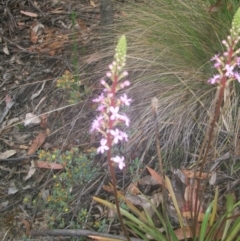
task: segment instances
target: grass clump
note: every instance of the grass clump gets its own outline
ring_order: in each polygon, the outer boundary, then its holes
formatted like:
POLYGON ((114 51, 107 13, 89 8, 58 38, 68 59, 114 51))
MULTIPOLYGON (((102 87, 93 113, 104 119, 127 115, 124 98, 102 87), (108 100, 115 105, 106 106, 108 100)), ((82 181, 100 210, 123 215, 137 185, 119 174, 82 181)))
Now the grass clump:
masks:
MULTIPOLYGON (((146 153, 152 148, 155 137, 150 104, 154 96, 159 99, 159 121, 161 141, 163 145, 162 149, 168 160, 180 162, 179 161, 193 160, 203 138, 210 115, 208 111, 212 108, 215 97, 215 87, 210 85, 206 81, 213 75, 213 69, 209 61, 212 56, 223 50, 221 40, 227 36, 233 15, 239 4, 235 1, 229 1, 216 12, 211 12, 212 2, 199 0, 191 1, 152 0, 133 4, 129 3, 121 7, 124 16, 117 21, 113 27, 117 34, 124 33, 129 41, 127 64, 132 85, 128 91, 134 99, 129 114, 131 121, 133 134, 128 145, 128 151, 146 153), (174 155, 177 149, 178 156, 174 155)), ((219 152, 225 152, 227 144, 232 146, 234 129, 237 125, 236 121, 238 112, 234 104, 226 115, 227 125, 220 121, 218 129, 219 141, 216 147, 219 152), (226 130, 226 125, 231 126, 231 130, 226 130)), ((112 55, 111 48, 102 50, 104 58, 112 55)), ((101 61, 96 67, 98 71, 105 69, 101 61)), ((235 103, 239 103, 239 97, 236 93, 233 97, 235 103)))

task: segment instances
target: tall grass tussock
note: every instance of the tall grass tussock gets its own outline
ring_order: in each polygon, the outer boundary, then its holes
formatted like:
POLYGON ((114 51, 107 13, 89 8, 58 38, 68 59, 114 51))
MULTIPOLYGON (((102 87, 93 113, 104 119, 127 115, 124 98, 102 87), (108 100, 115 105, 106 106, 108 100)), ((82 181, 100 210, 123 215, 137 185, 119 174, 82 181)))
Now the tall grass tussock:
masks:
MULTIPOLYGON (((131 154, 142 155, 142 160, 150 150, 155 150, 154 143, 155 138, 154 127, 151 111, 151 99, 156 96, 159 101, 159 123, 161 143, 165 162, 175 162, 179 164, 187 161, 194 161, 200 149, 209 121, 211 110, 214 106, 216 99, 215 95, 216 87, 206 82, 215 73, 210 61, 211 57, 224 50, 221 42, 229 33, 232 18, 239 4, 235 1, 229 1, 216 9, 212 1, 196 0, 192 1, 176 0, 150 0, 139 3, 125 3, 117 6, 121 12, 120 17, 109 27, 116 36, 124 33, 128 40, 128 48, 127 65, 132 85, 128 91, 129 95, 134 100, 128 114, 131 120, 131 138, 128 144, 128 149, 131 154)), ((212 150, 215 156, 219 156, 230 147, 234 148, 238 138, 236 134, 239 129, 239 89, 233 82, 229 87, 229 100, 231 104, 224 108, 220 117, 215 134, 218 140, 214 145, 212 150)), ((113 55, 114 44, 106 44, 111 38, 108 31, 102 38, 105 47, 101 50, 103 58, 96 66, 96 73, 106 70, 105 59, 113 55)))

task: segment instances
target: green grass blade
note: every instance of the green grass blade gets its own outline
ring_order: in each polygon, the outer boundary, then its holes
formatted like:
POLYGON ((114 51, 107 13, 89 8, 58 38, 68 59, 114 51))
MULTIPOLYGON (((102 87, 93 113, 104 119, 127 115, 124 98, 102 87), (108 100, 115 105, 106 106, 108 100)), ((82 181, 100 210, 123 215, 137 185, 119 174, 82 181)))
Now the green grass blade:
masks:
MULTIPOLYGON (((120 209, 121 214, 133 222, 139 228, 140 228, 146 233, 153 237, 157 236, 158 234, 162 241, 167 241, 166 237, 157 229, 153 227, 151 227, 146 224, 138 218, 133 215, 127 211, 121 208, 120 209)), ((94 200, 114 210, 116 210, 116 206, 108 201, 101 199, 97 197, 93 197, 94 200)))
POLYGON ((204 216, 201 226, 199 236, 199 241, 208 241, 206 240, 205 239, 206 236, 209 223, 209 220, 213 204, 213 202, 212 202, 207 209, 204 215, 204 216))
POLYGON ((146 241, 150 241, 149 240, 146 236, 146 234, 143 234, 140 230, 139 232, 139 227, 136 227, 136 224, 134 225, 135 224, 129 221, 126 221, 125 223, 131 230, 132 231, 144 240, 146 241))
POLYGON ((235 241, 236 236, 237 236, 239 240, 240 225, 240 218, 236 218, 238 219, 234 222, 234 224, 230 230, 228 234, 228 236, 225 241, 235 241))
POLYGON ((217 204, 218 198, 218 186, 217 186, 213 202, 213 206, 212 211, 210 218, 209 226, 212 226, 215 219, 217 213, 217 209, 218 203, 217 204))
POLYGON ((222 226, 221 227, 222 222, 225 222, 225 219, 226 215, 224 215, 219 218, 218 219, 210 228, 210 229, 206 238, 208 240, 214 240, 215 236, 219 233, 220 233, 220 230, 219 230, 222 226))
MULTIPOLYGON (((233 207, 234 203, 233 198, 231 195, 227 195, 227 208, 226 212, 227 212, 226 216, 227 218, 231 216, 233 211, 233 207)), ((224 229, 223 235, 221 240, 223 241, 226 237, 231 223, 232 221, 231 219, 227 219, 224 229)))
POLYGON ((165 179, 167 187, 172 199, 174 206, 175 209, 177 213, 178 218, 181 228, 183 228, 183 222, 181 213, 179 208, 178 203, 176 199, 175 193, 174 193, 170 179, 166 176, 165 175, 165 179))

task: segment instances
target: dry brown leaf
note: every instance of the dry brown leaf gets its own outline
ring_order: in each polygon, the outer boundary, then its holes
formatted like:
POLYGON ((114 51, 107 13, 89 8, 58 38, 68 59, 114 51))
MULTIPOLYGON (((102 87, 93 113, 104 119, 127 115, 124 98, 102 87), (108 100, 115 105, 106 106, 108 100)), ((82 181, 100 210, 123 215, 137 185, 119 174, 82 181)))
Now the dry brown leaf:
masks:
POLYGON ((46 134, 41 132, 42 133, 39 133, 37 137, 34 140, 32 144, 29 149, 27 154, 29 155, 33 155, 37 150, 44 142, 46 138, 46 134))
POLYGON ((4 43, 3 52, 7 55, 9 55, 10 54, 8 48, 7 43, 4 43))
POLYGON ((137 182, 141 185, 159 185, 159 183, 154 177, 150 175, 147 175, 143 177, 137 182))
POLYGON ((17 22, 17 25, 20 26, 24 26, 26 24, 23 22, 17 22))
POLYGON ((6 159, 16 154, 16 151, 14 150, 7 150, 7 151, 0 153, 0 159, 6 159))
MULTIPOLYGON (((178 230, 174 230, 175 235, 177 236, 178 240, 185 240, 185 238, 192 238, 192 234, 191 229, 189 226, 185 226, 185 227, 177 229, 178 230)), ((196 229, 196 236, 198 236, 200 229, 200 224, 197 224, 196 229)))
POLYGON ((90 4, 92 7, 96 7, 97 6, 93 0, 90 0, 90 4))
POLYGON ((43 161, 36 161, 36 166, 39 168, 52 169, 59 170, 64 169, 64 165, 56 163, 50 163, 43 161))
POLYGON ((132 195, 136 195, 140 193, 140 191, 137 186, 137 183, 132 183, 127 187, 126 191, 132 195))
POLYGON ((194 178, 201 179, 205 179, 211 175, 212 174, 206 173, 201 173, 201 177, 200 175, 200 172, 196 171, 189 170, 183 169, 181 169, 182 173, 188 178, 194 178))
MULTIPOLYGON (((147 166, 146 166, 149 172, 158 182, 158 183, 162 185, 163 183, 163 177, 162 177, 155 171, 151 168, 147 166)), ((165 186, 168 190, 168 187, 165 182, 165 186)))
POLYGON ((37 115, 30 113, 28 113, 25 115, 24 126, 28 126, 33 127, 31 126, 39 125, 41 121, 41 120, 37 115))
MULTIPOLYGON (((190 213, 192 212, 188 211, 185 211, 187 212, 182 212, 182 217, 187 219, 191 219, 194 218, 195 214, 195 212, 190 213)), ((202 222, 204 217, 204 213, 203 212, 199 212, 198 215, 198 222, 202 222)))
POLYGON ((214 185, 216 182, 217 177, 217 173, 215 172, 214 172, 211 177, 209 181, 210 186, 211 185, 214 185))
POLYGON ((27 150, 29 147, 25 145, 19 145, 19 148, 22 149, 27 150))
POLYGON ((48 118, 47 120, 47 114, 43 114, 45 115, 40 116, 41 122, 40 123, 40 127, 45 128, 47 127, 47 122, 48 118))
POLYGON ((110 193, 113 192, 113 187, 107 185, 103 185, 102 188, 106 191, 110 193))
POLYGON ((77 22, 82 31, 87 31, 87 27, 85 22, 81 19, 77 19, 77 22))
POLYGON ((30 224, 27 220, 23 219, 22 220, 22 221, 25 227, 25 233, 27 237, 30 237, 30 224))
POLYGON ((33 176, 33 175, 36 171, 36 167, 35 162, 34 160, 31 160, 31 165, 28 172, 27 176, 25 177, 25 181, 29 179, 29 178, 33 176))
POLYGON ((27 16, 32 17, 38 17, 38 14, 26 11, 22 11, 21 9, 20 13, 27 16))
POLYGON ((38 37, 37 33, 33 30, 31 30, 30 35, 30 41, 35 44, 37 43, 38 37))
POLYGON ((48 12, 54 13, 58 13, 56 14, 61 13, 65 12, 64 11, 62 7, 60 7, 55 9, 51 11, 48 12))

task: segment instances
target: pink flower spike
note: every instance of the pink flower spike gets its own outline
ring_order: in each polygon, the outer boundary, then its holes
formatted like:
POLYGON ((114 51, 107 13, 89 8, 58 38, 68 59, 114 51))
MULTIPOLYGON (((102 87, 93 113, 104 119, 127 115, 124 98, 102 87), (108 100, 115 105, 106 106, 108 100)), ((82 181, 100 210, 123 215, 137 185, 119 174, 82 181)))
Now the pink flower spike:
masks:
POLYGON ((98 147, 97 151, 98 153, 102 153, 102 154, 106 151, 104 150, 109 150, 109 147, 107 145, 107 140, 103 138, 103 140, 102 138, 100 142, 101 146, 99 147, 98 147))
POLYGON ((132 99, 128 99, 127 95, 125 94, 121 96, 120 99, 121 101, 124 105, 129 106, 131 101, 132 101, 132 99))
POLYGON ((118 163, 119 168, 122 170, 123 168, 124 166, 125 168, 124 157, 115 156, 117 157, 112 157, 111 160, 116 163, 118 163))
POLYGON ((230 77, 234 75, 233 68, 234 70, 234 66, 231 66, 227 64, 226 65, 225 67, 226 71, 225 75, 228 77, 230 77))
POLYGON ((116 107, 111 106, 109 109, 112 114, 110 118, 112 120, 114 120, 118 118, 119 117, 118 110, 119 112, 119 107, 118 106, 116 107))
POLYGON ((111 135, 114 137, 113 143, 114 142, 116 144, 124 138, 121 136, 121 132, 117 129, 113 130, 110 130, 111 135))

